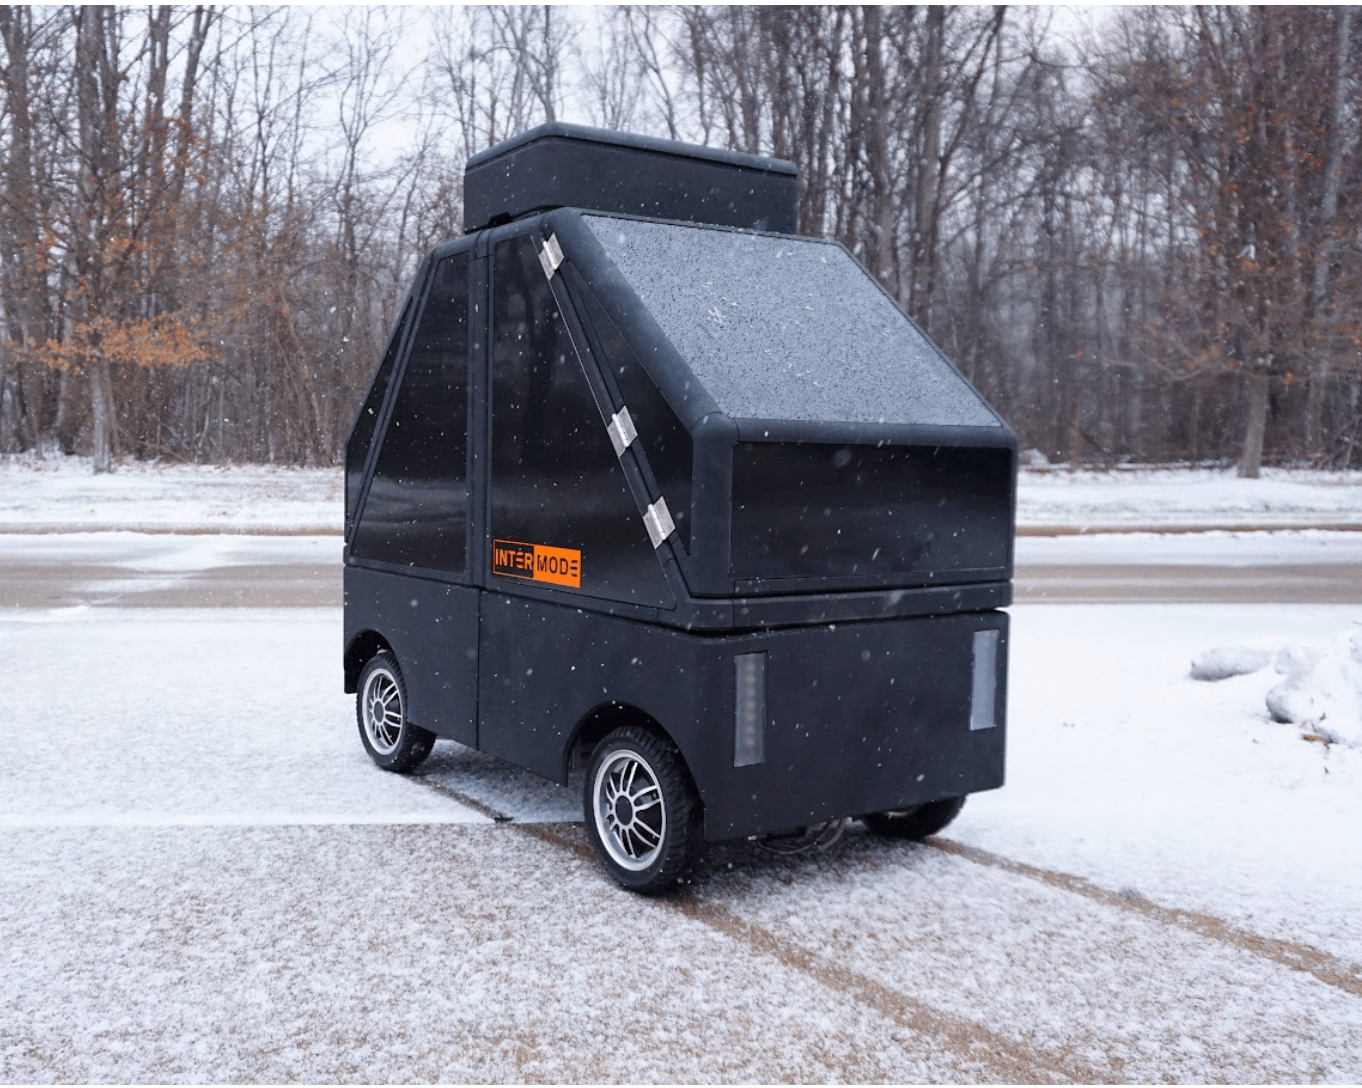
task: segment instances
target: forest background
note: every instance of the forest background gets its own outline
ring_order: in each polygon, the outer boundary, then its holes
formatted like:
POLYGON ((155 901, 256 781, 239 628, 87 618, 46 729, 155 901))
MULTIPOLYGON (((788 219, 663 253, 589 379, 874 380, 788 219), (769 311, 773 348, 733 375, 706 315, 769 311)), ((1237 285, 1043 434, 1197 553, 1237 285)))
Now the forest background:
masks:
POLYGON ((1251 477, 1264 462, 1345 467, 1362 464, 1362 17, 1351 7, 1111 8, 1081 36, 1057 32, 1051 9, 959 7, 271 8, 0 7, 0 453, 88 454, 99 472, 123 457, 196 462, 335 464, 413 270, 427 248, 462 233, 462 165, 471 154, 546 120, 576 121, 792 159, 800 170, 799 231, 842 241, 1014 426, 1034 463, 1230 462, 1251 477))

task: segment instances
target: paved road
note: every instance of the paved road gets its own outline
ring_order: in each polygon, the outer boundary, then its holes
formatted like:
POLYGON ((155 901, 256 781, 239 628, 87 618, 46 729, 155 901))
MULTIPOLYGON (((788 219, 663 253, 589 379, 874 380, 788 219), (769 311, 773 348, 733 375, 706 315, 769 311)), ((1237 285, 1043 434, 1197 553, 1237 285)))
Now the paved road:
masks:
POLYGON ((1278 565, 1257 567, 1209 565, 1150 565, 1111 564, 1018 566, 1014 583, 1015 599, 1020 602, 1078 603, 1300 603, 1345 604, 1362 603, 1362 569, 1353 564, 1278 565))
POLYGON ((172 608, 226 607, 339 607, 342 602, 341 542, 336 536, 284 537, 115 533, 0 535, 0 607, 53 609, 76 606, 172 608))
MULTIPOLYGON (((333 537, 298 538, 138 536, 134 534, 72 534, 57 536, 0 536, 0 607, 55 608, 78 605, 140 607, 321 607, 341 605, 340 543, 333 537)), ((1014 585, 1017 601, 1064 603, 1362 603, 1362 565, 1316 560, 1307 563, 1267 560, 1256 566, 1207 561, 1168 563, 1052 561, 1018 564, 1014 585)))

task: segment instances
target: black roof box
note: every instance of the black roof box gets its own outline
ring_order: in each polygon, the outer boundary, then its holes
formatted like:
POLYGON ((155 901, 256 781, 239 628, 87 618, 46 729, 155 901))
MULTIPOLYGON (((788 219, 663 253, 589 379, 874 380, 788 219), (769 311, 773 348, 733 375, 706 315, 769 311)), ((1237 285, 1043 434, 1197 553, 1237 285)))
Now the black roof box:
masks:
POLYGON ((464 184, 466 233, 560 206, 790 234, 797 229, 797 169, 787 161, 603 129, 549 122, 473 156, 466 165, 464 184))

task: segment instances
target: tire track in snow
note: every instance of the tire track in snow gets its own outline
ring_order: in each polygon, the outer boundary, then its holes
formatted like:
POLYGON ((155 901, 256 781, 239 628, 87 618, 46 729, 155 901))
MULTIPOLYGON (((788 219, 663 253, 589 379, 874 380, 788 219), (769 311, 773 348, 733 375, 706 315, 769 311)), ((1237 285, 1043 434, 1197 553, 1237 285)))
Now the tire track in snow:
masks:
POLYGON ((499 824, 512 822, 515 818, 499 810, 489 804, 451 787, 424 773, 417 773, 408 776, 411 781, 449 798, 499 824))
MULTIPOLYGON (((971 1064, 970 1077, 1010 1083, 1117 1083, 1123 1080, 1117 1068, 1097 1069, 1083 1064, 1070 1056, 1043 1052, 1018 1043, 979 1024, 926 1004, 835 962, 832 958, 781 938, 765 928, 742 919, 724 907, 683 889, 678 897, 653 899, 660 908, 673 910, 706 925, 722 935, 803 974, 861 1004, 921 1036, 943 1040, 956 1055, 971 1064)), ((563 825, 512 823, 508 826, 541 842, 573 853, 595 864, 595 853, 584 839, 564 834, 563 825)))
POLYGON ((1084 877, 1017 861, 949 839, 931 837, 922 841, 923 845, 980 865, 999 869, 1052 886, 1106 905, 1132 912, 1165 924, 1186 930, 1311 975, 1321 982, 1355 996, 1362 996, 1362 968, 1312 946, 1259 935, 1239 928, 1224 920, 1205 913, 1160 905, 1138 893, 1113 891, 1096 884, 1084 877))

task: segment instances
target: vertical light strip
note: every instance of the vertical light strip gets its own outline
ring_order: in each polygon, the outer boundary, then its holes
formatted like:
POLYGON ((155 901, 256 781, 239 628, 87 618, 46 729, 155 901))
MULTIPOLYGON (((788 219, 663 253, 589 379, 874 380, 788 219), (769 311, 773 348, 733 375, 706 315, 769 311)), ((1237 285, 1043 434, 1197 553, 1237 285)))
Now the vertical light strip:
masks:
POLYGON ((767 656, 765 652, 735 655, 735 732, 734 767, 742 767, 763 763, 765 758, 766 698, 766 670, 767 656))
POLYGON ((970 721, 970 730, 981 730, 996 727, 996 705, 999 632, 995 630, 976 631, 973 636, 973 668, 970 721))

